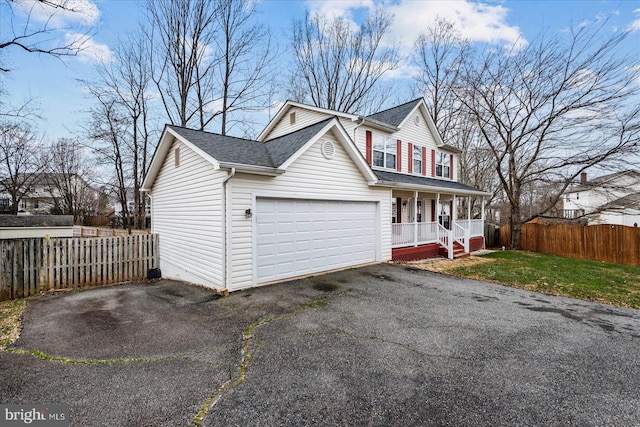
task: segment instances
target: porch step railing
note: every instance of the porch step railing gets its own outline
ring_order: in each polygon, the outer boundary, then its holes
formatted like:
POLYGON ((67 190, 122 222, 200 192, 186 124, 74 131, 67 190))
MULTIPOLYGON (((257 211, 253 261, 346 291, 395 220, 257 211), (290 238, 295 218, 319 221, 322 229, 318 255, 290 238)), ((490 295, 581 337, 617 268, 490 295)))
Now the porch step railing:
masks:
POLYGON ((446 228, 439 224, 438 223, 437 232, 438 242, 447 249, 448 258, 452 260, 454 256, 453 249, 453 243, 452 232, 446 228))
POLYGON ((484 221, 481 219, 468 220, 466 219, 455 220, 455 223, 460 225, 461 227, 469 230, 470 237, 478 237, 484 235, 484 221))
POLYGON ((465 228, 461 227, 458 223, 453 223, 453 234, 454 240, 460 244, 464 249, 465 253, 469 253, 469 248, 470 232, 469 228, 465 228))

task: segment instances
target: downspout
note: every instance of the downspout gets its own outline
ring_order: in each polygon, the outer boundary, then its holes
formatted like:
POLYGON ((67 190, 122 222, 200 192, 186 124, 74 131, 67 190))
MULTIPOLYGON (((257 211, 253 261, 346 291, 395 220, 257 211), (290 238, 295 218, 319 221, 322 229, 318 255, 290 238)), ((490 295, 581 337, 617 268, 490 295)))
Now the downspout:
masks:
POLYGON ((355 126, 353 130, 353 141, 356 145, 357 147, 356 134, 356 130, 364 124, 365 120, 364 116, 359 119, 361 120, 360 123, 355 126))
POLYGON ((222 254, 222 285, 224 286, 223 291, 224 294, 228 293, 227 279, 229 267, 228 264, 228 240, 229 218, 227 211, 228 189, 227 182, 236 174, 236 170, 233 166, 229 172, 228 176, 223 180, 222 185, 223 189, 222 194, 223 203, 222 204, 222 224, 224 231, 222 234, 222 245, 223 249, 222 254))

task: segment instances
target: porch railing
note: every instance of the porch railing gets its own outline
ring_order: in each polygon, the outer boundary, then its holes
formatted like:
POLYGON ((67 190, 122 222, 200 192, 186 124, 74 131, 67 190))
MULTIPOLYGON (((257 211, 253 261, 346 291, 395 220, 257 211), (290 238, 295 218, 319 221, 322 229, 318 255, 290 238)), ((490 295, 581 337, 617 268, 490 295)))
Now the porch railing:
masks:
POLYGON ((453 260, 453 245, 452 232, 441 225, 439 223, 437 229, 438 240, 441 245, 447 249, 448 258, 453 260))
POLYGON ((406 223, 396 224, 392 224, 392 248, 415 246, 432 243, 438 243, 447 248, 456 241, 464 247, 465 252, 469 252, 469 242, 472 237, 483 236, 484 226, 482 220, 458 220, 453 223, 453 230, 449 230, 435 222, 406 223))
POLYGON ((457 222, 453 224, 453 234, 454 240, 464 247, 464 251, 468 253, 469 251, 470 229, 461 227, 457 222))

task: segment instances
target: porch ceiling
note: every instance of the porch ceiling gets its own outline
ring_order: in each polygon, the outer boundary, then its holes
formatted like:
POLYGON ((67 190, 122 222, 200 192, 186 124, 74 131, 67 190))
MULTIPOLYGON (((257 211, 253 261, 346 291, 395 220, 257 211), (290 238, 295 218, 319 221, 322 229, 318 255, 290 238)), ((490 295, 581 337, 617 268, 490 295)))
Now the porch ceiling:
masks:
POLYGON ((374 185, 389 187, 396 189, 410 190, 434 193, 443 193, 461 195, 489 196, 490 194, 479 189, 453 181, 449 181, 438 179, 414 175, 408 175, 384 171, 374 170, 375 175, 378 177, 378 182, 374 185))

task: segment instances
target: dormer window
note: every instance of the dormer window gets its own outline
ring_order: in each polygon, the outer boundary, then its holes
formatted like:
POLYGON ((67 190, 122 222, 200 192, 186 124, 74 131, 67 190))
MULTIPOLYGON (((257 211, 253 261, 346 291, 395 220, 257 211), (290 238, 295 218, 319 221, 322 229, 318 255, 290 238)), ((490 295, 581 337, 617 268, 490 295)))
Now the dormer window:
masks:
POLYGON ((441 152, 436 152, 436 176, 441 177, 450 178, 450 171, 451 159, 450 154, 445 153, 441 152))
POLYGON ((373 148, 373 166, 381 167, 389 169, 396 169, 396 165, 397 143, 395 139, 378 134, 374 135, 373 148))

